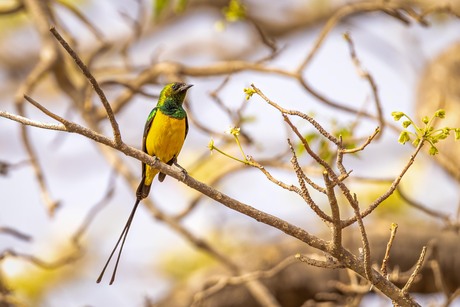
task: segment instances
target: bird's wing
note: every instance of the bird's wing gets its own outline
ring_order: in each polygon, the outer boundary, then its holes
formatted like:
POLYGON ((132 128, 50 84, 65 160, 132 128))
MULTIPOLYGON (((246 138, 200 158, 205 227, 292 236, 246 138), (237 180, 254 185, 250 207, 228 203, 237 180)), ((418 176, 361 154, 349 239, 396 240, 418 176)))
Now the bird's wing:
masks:
MULTIPOLYGON (((184 139, 184 141, 186 137, 189 129, 188 119, 186 115, 185 119, 185 123, 186 125, 184 139)), ((171 160, 166 163, 166 164, 171 165, 177 161, 177 155, 175 155, 171 160)), ((164 173, 160 173, 158 178, 160 182, 164 182, 162 181, 164 180, 166 175, 164 173)))
POLYGON ((186 126, 184 139, 184 141, 186 137, 189 129, 189 127, 187 115, 186 114, 185 119, 186 126))
MULTIPOLYGON (((143 138, 142 145, 142 150, 146 153, 148 154, 146 146, 146 142, 147 136, 151 127, 153 120, 157 112, 158 107, 154 107, 156 108, 153 108, 148 117, 144 128, 143 138)), ((145 170, 146 166, 145 163, 142 163, 142 177, 145 177, 145 170)))

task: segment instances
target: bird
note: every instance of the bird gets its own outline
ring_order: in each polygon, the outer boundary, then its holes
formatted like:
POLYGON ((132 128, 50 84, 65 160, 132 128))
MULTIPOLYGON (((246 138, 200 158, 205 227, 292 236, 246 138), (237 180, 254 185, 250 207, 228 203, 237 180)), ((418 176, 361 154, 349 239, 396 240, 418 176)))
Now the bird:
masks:
MULTIPOLYGON (((188 123, 187 114, 183 107, 183 103, 188 89, 194 85, 180 82, 174 82, 166 85, 161 91, 156 107, 152 109, 147 118, 144 129, 142 144, 142 150, 150 156, 154 156, 161 161, 169 165, 175 164, 184 171, 186 171, 177 164, 177 158, 182 148, 189 129, 188 123)), ((157 174, 159 182, 163 182, 165 175, 158 170, 142 162, 142 178, 136 192, 136 201, 129 216, 121 234, 118 239, 97 280, 97 284, 101 282, 106 269, 119 245, 121 243, 117 258, 110 282, 110 286, 114 282, 119 262, 124 245, 127 236, 136 211, 140 202, 149 195, 150 189, 153 181, 157 174)))

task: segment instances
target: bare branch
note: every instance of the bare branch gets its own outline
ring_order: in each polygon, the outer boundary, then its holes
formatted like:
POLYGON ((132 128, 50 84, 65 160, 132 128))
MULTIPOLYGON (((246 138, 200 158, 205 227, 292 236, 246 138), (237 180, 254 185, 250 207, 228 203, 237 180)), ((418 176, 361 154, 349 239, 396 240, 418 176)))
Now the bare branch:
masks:
POLYGON ((255 161, 252 157, 248 157, 249 162, 250 160, 251 166, 253 166, 259 169, 269 180, 282 188, 296 193, 300 195, 302 193, 300 189, 294 185, 289 185, 275 178, 266 170, 264 166, 255 161))
POLYGON ((101 200, 96 203, 88 212, 77 231, 75 231, 72 237, 72 242, 78 247, 80 247, 80 242, 81 238, 87 230, 99 212, 106 206, 113 196, 115 192, 115 181, 117 177, 115 172, 113 171, 110 177, 106 191, 103 196, 101 200))
POLYGON ((427 249, 427 248, 428 247, 424 246, 421 253, 414 270, 409 279, 405 285, 402 289, 402 293, 408 293, 409 289, 417 276, 419 273, 423 265, 427 249))
POLYGON ((10 112, 2 111, 0 109, 0 117, 2 117, 15 121, 24 125, 33 126, 39 128, 47 129, 50 130, 63 131, 67 131, 66 127, 64 125, 60 124, 52 124, 44 123, 28 119, 28 118, 21 116, 9 113, 10 112))
POLYGON ((372 135, 368 137, 366 141, 360 146, 356 148, 348 149, 341 149, 340 151, 343 153, 347 154, 354 153, 364 150, 375 138, 381 131, 379 127, 377 127, 372 135))
POLYGON ((103 41, 104 39, 104 35, 87 17, 75 6, 69 2, 67 1, 56 1, 55 3, 62 5, 63 7, 67 9, 77 17, 94 35, 98 40, 103 41))
MULTIPOLYGON (((44 1, 24 0, 23 3, 27 12, 35 12, 32 14, 34 24, 38 31, 42 40, 42 46, 40 50, 40 56, 38 62, 20 85, 16 91, 14 101, 19 116, 26 117, 23 97, 24 93, 29 93, 33 91, 39 82, 46 74, 51 72, 59 56, 55 44, 50 37, 44 35, 47 25, 53 18, 48 5, 49 3, 44 1)), ((29 156, 30 162, 33 168, 40 190, 41 197, 46 207, 48 214, 52 217, 59 206, 59 201, 52 199, 51 194, 48 188, 44 173, 39 161, 35 150, 31 142, 27 127, 21 124, 21 137, 26 151, 29 156)))
POLYGON ((318 260, 306 255, 298 254, 297 253, 294 257, 300 261, 312 266, 323 268, 335 269, 346 268, 346 266, 345 266, 339 262, 333 260, 328 258, 326 261, 318 260))
POLYGON ((291 162, 293 166, 295 172, 298 179, 299 184, 301 188, 301 195, 304 200, 311 208, 325 223, 329 224, 333 222, 332 218, 322 211, 314 201, 311 197, 305 184, 303 178, 303 172, 298 162, 296 154, 294 149, 289 139, 288 138, 288 143, 291 150, 292 155, 291 162))
MULTIPOLYGON (((361 219, 368 215, 374 210, 386 199, 394 192, 402 179, 415 160, 415 158, 420 151, 424 144, 424 140, 422 139, 416 148, 414 153, 411 156, 409 160, 400 173, 394 180, 388 190, 374 201, 371 205, 362 212, 361 219)), ((356 221, 356 217, 351 217, 351 218, 343 222, 344 226, 350 225, 356 221)))
POLYGON ((388 241, 384 257, 382 261, 382 265, 380 269, 381 273, 382 271, 383 276, 388 276, 387 264, 390 256, 390 252, 393 244, 394 238, 395 238, 398 227, 398 225, 394 223, 393 222, 390 229, 391 231, 389 241, 388 241))
POLYGON ((238 285, 253 280, 262 279, 266 279, 275 276, 288 267, 293 264, 297 262, 294 257, 290 256, 280 262, 275 266, 269 270, 252 272, 237 276, 233 276, 227 277, 228 276, 215 277, 215 283, 211 286, 202 291, 199 292, 194 295, 192 305, 190 306, 200 306, 200 303, 206 298, 216 293, 224 288, 229 285, 238 285))
POLYGON ((359 76, 367 80, 371 87, 376 107, 377 113, 377 117, 379 122, 380 128, 382 133, 378 136, 376 132, 373 136, 373 138, 377 136, 377 140, 381 134, 382 136, 385 126, 385 121, 383 117, 382 105, 381 104, 380 97, 378 94, 378 89, 375 81, 371 74, 366 70, 362 67, 361 62, 358 57, 356 53, 354 44, 352 39, 350 33, 346 32, 343 36, 348 44, 350 52, 350 55, 355 66, 359 76))
POLYGON ((104 93, 100 87, 98 83, 87 67, 80 58, 54 27, 50 27, 50 31, 64 48, 72 58, 85 76, 91 84, 93 88, 99 97, 102 103, 103 104, 112 127, 115 144, 120 145, 122 144, 121 134, 112 109, 104 93))
POLYGON ((441 219, 442 220, 447 224, 452 224, 451 219, 449 214, 443 213, 439 211, 431 209, 427 207, 413 199, 412 199, 402 190, 401 186, 398 186, 396 190, 402 199, 403 200, 410 206, 415 208, 425 213, 430 216, 441 219))
POLYGON ((81 258, 82 255, 79 253, 75 253, 68 256, 63 257, 57 260, 51 262, 45 261, 35 256, 23 253, 17 252, 11 249, 7 249, 0 253, 0 262, 6 258, 11 257, 21 259, 31 263, 43 269, 51 270, 56 269, 75 262, 76 261, 81 258))
POLYGON ((253 84, 251 84, 251 86, 258 95, 262 98, 269 104, 278 110, 284 115, 294 115, 306 120, 312 124, 316 130, 326 138, 336 145, 340 144, 339 140, 334 136, 328 132, 314 119, 306 114, 303 113, 298 111, 292 110, 288 110, 283 108, 270 99, 259 89, 253 84))
POLYGON ((331 17, 328 20, 322 29, 315 42, 312 48, 305 59, 301 63, 296 70, 300 74, 305 70, 319 50, 326 38, 335 26, 342 20, 348 16, 355 14, 359 12, 364 13, 372 12, 381 10, 387 13, 393 13, 398 12, 398 9, 401 9, 404 4, 401 4, 396 1, 364 1, 360 2, 350 3, 342 7, 331 17))
POLYGON ((17 13, 23 10, 24 8, 24 4, 21 0, 17 0, 15 4, 14 2, 11 6, 0 6, 0 15, 8 15, 17 13))
POLYGON ((0 226, 0 234, 4 234, 12 236, 20 240, 25 241, 31 241, 32 239, 33 238, 29 235, 22 232, 11 227, 4 226, 0 226))
POLYGON ((331 208, 332 222, 330 226, 332 234, 332 240, 333 250, 338 251, 342 245, 342 226, 340 216, 340 210, 338 205, 337 198, 334 191, 334 186, 329 177, 327 171, 323 171, 323 177, 326 187, 326 193, 328 198, 329 204, 331 208))

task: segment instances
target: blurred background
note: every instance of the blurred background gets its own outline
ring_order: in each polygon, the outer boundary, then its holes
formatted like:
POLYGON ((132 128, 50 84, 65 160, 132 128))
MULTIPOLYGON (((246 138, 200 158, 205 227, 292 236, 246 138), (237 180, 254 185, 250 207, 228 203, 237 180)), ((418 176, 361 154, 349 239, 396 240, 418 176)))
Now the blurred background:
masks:
MULTIPOLYGON (((346 156, 344 163, 355 179, 348 182, 364 208, 385 191, 409 159, 415 148, 397 143, 400 126, 392 120, 391 111, 404 111, 416 121, 442 107, 447 110, 444 126, 460 127, 458 104, 460 100, 460 2, 398 1, 399 7, 391 1, 274 1, 131 0, 127 1, 15 0, 0 2, 0 110, 48 123, 56 122, 22 99, 25 93, 59 116, 110 136, 111 129, 102 105, 87 81, 49 31, 53 24, 90 68, 115 111, 124 143, 140 149, 145 120, 165 83, 178 80, 193 84, 187 95, 190 130, 178 161, 188 174, 253 207, 276 216, 318 235, 329 230, 299 196, 272 183, 259 171, 208 149, 210 140, 222 150, 238 158, 243 158, 233 136, 225 131, 240 126, 240 140, 245 153, 266 167, 276 178, 288 184, 298 184, 291 166, 286 138, 293 138, 279 112, 255 95, 247 101, 243 90, 253 84, 279 105, 311 115, 330 132, 343 135, 345 142, 360 144, 384 123, 381 136, 359 154, 346 156), (370 73, 377 87, 375 92, 359 70, 370 73), (357 58, 353 58, 343 33, 349 33, 357 58), (379 97, 384 122, 379 122, 374 93, 379 97)), ((108 286, 109 275, 99 285, 95 282, 122 229, 135 200, 135 189, 141 176, 140 162, 75 134, 32 128, 4 118, 0 119, 0 306, 186 306, 213 276, 224 275, 229 266, 209 251, 216 251, 231 262, 246 264, 242 271, 266 270, 306 247, 278 231, 231 210, 203 196, 174 179, 154 183, 150 197, 138 211, 126 243, 115 283, 108 286), (209 245, 203 250, 200 239, 209 245)), ((398 223, 410 235, 425 229, 444 229, 458 225, 459 145, 449 141, 438 147, 440 154, 434 159, 424 148, 400 186, 405 196, 429 210, 419 210, 395 194, 365 220, 369 231, 380 230, 387 235, 390 223, 398 223)), ((419 301, 440 306, 446 299, 439 291, 449 297, 460 283, 459 266, 453 268, 452 290, 420 291, 419 301)), ((313 127, 299 118, 291 118, 305 136, 310 136, 315 149, 326 157, 334 151, 321 141, 313 127)), ((299 148, 299 160, 315 181, 321 183, 321 169, 299 148)), ((390 301, 374 295, 361 303, 389 305, 390 301)), ((225 298, 208 306, 252 306, 246 302, 224 304, 225 298)), ((312 192, 314 200, 326 208, 328 200, 312 192)), ((287 302, 308 301, 312 296, 283 300, 287 302)), ((448 241, 459 245, 458 236, 448 241)), ((343 215, 354 215, 348 207, 343 215)), ((303 305, 283 303, 285 307, 303 305)), ((416 260, 421 250, 414 250, 416 260)))

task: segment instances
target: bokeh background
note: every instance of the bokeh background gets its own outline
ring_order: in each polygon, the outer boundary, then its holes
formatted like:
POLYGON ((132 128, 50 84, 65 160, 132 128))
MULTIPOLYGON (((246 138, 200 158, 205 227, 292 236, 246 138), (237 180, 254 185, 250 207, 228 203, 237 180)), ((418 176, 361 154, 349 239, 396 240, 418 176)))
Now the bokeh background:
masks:
MULTIPOLYGON (((214 259, 202 252, 166 223, 155 218, 151 210, 141 207, 136 216, 126 244, 115 284, 108 286, 109 275, 98 285, 95 281, 121 231, 135 198, 133 190, 123 175, 114 170, 113 157, 119 159, 140 179, 140 162, 96 145, 82 136, 34 128, 26 128, 44 174, 50 199, 60 205, 51 216, 38 184, 21 136, 21 124, 2 118, 0 122, 0 160, 5 170, 0 179, 0 226, 12 228, 30 236, 30 240, 22 240, 3 231, 0 236, 0 280, 14 295, 14 304, 28 306, 146 306, 160 300, 193 273, 217 264, 214 259), (29 255, 51 264, 78 254, 78 260, 65 260, 66 264, 50 269, 7 254, 9 250, 29 255), (78 238, 80 249, 73 242, 85 221, 91 221, 78 238)), ((58 31, 64 32, 85 61, 96 49, 100 51, 90 68, 101 84, 110 102, 129 89, 122 84, 158 63, 175 62, 187 67, 205 68, 220 63, 244 62, 287 71, 295 70, 311 50, 327 20, 350 1, 230 1, 120 1, 49 1, 58 31), (67 5, 77 8, 88 22, 83 22, 67 5), (100 52, 102 41, 108 45, 100 52), (236 2, 245 9, 232 7, 236 2), (274 44, 263 43, 263 37, 274 44)), ((248 68, 235 73, 179 74, 183 80, 195 86, 188 92, 187 109, 193 119, 179 162, 192 176, 251 206, 280 217, 313 233, 328 231, 301 198, 269 182, 262 173, 207 149, 212 138, 216 146, 241 159, 239 150, 231 135, 225 133, 231 126, 240 125, 242 145, 246 154, 257 160, 271 161, 285 152, 289 133, 279 113, 255 95, 247 102, 243 89, 254 83, 271 99, 283 106, 310 114, 328 129, 352 127, 354 137, 368 137, 380 123, 329 106, 308 93, 295 79, 269 71, 258 71, 248 68)), ((432 13, 426 19, 426 26, 407 15, 408 24, 381 12, 353 14, 341 20, 330 32, 303 74, 316 91, 328 99, 376 115, 371 87, 357 72, 343 34, 349 31, 361 64, 373 77, 377 86, 385 120, 392 125, 391 111, 399 110, 419 119, 421 107, 421 90, 436 83, 428 81, 420 88, 431 61, 460 40, 460 20, 453 13, 459 4, 452 0, 447 13, 432 13)), ((179 223, 196 237, 204 239, 231 258, 249 250, 256 253, 260 246, 275 245, 287 239, 277 230, 272 229, 204 197, 171 177, 161 184, 155 182, 151 194, 152 206, 171 216, 179 214, 196 199, 197 206, 179 223)), ((21 9, 16 13, 0 15, 0 110, 17 113, 15 98, 39 58, 45 42, 32 12, 21 9)), ((455 220, 459 201, 458 181, 424 150, 402 183, 402 187, 411 197, 455 220)), ((407 162, 414 147, 397 144, 398 132, 388 126, 382 136, 361 154, 347 157, 345 163, 358 178, 393 179, 407 162)), ((166 71, 150 81, 116 115, 124 142, 140 149, 144 122, 163 84, 170 81, 166 71)), ((53 78, 45 75, 29 95, 57 114, 87 126, 85 119, 69 97, 57 88, 53 78)), ((440 226, 445 222, 409 207, 395 197, 391 203, 369 218, 367 224, 370 228, 380 220, 400 222, 409 220, 416 226, 424 221, 440 226)), ((366 204, 382 193, 388 185, 357 181, 351 185, 366 204)), ((277 178, 294 185, 297 179, 291 169, 275 163, 270 169, 277 178)), ((26 117, 43 122, 54 121, 30 105, 25 105, 26 117)), ((2 1, 0 9, 24 5, 29 9, 31 1, 2 1)), ((71 78, 79 84, 87 82, 73 66, 71 78)), ((109 121, 101 120, 98 127, 107 135, 111 133, 109 121)), ((441 302, 441 297, 430 295, 419 299, 432 303, 441 302)), ((296 123, 306 134, 315 131, 298 119, 296 123)), ((423 1, 415 3, 417 10, 430 6, 423 1)), ((448 112, 447 117, 458 119, 458 111, 448 112)), ((444 150, 458 156, 459 150, 451 147, 444 150)), ((93 105, 101 107, 96 95, 92 95, 93 105)), ((311 161, 303 155, 300 160, 308 166, 311 161)), ((389 304, 374 297, 372 303, 389 304)), ((72 66, 68 58, 65 65, 72 66)))

